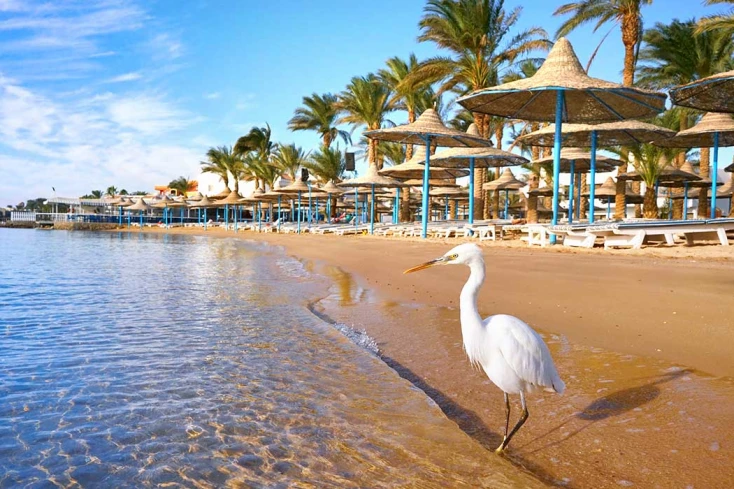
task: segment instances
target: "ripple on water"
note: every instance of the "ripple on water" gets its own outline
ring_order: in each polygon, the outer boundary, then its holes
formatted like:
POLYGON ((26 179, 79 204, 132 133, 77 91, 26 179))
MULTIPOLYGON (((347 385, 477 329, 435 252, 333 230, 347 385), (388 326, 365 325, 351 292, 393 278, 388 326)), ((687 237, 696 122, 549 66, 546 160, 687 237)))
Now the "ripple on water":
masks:
MULTIPOLYGON (((373 356, 356 347, 310 313, 305 305, 327 292, 328 282, 275 250, 235 240, 210 240, 185 237, 0 230, 5 258, 0 263, 0 399, 0 487, 53 484, 114 487, 131 486, 275 487, 299 484, 338 487, 389 487, 411 485, 426 487, 531 487, 536 483, 502 461, 488 455, 446 419, 428 399, 373 356)), ((378 348, 366 334, 341 325, 337 328, 359 345, 374 352, 378 348)))

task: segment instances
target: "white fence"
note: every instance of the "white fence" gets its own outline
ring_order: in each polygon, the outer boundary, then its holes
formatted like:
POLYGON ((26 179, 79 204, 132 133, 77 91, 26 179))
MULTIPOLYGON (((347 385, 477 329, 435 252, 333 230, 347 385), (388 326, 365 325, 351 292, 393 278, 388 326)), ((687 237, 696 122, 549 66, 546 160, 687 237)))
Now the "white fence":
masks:
POLYGON ((22 222, 36 222, 36 211, 11 211, 11 221, 22 222))

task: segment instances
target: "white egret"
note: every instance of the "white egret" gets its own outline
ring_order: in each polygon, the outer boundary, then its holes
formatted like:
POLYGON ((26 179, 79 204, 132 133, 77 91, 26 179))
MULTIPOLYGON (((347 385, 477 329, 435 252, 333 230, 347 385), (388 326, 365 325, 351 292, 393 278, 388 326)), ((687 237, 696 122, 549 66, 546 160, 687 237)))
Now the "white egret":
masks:
POLYGON ((490 316, 482 320, 477 307, 477 296, 485 278, 485 268, 481 248, 475 244, 463 244, 454 248, 441 257, 409 269, 403 273, 411 273, 438 265, 464 264, 470 268, 470 275, 460 294, 460 317, 464 348, 472 364, 481 366, 491 381, 504 392, 506 416, 505 434, 501 444, 496 450, 497 454, 503 452, 512 438, 528 418, 525 395, 540 390, 563 393, 565 385, 559 376, 547 346, 537 332, 524 322, 513 316, 501 314, 490 316), (508 434, 510 414, 509 394, 519 394, 522 406, 522 416, 508 434))

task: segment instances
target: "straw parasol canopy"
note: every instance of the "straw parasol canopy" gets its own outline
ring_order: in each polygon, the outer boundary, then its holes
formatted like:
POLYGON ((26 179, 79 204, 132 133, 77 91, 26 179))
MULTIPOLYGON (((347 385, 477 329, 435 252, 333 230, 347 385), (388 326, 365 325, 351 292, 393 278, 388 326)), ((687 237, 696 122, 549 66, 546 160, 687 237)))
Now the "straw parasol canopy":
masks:
POLYGON ((693 108, 698 110, 719 112, 734 113, 734 71, 730 71, 721 73, 684 85, 675 88, 670 91, 670 96, 674 105, 693 108))
POLYGON ((563 122, 586 123, 598 123, 629 119, 639 119, 653 116, 665 110, 666 94, 625 86, 587 76, 569 41, 564 38, 559 38, 534 76, 474 92, 458 99, 459 103, 470 111, 530 121, 553 121, 556 112, 557 92, 562 90, 564 99, 563 122))
MULTIPOLYGON (((458 187, 459 185, 452 180, 448 180, 430 179, 428 183, 430 187, 458 187)), ((423 179, 411 179, 403 182, 406 186, 415 187, 421 187, 423 183, 423 179)))
POLYGON ((149 211, 151 208, 145 201, 142 197, 136 203, 126 208, 129 210, 136 211, 149 211))
POLYGON ((429 195, 434 196, 444 196, 452 198, 457 197, 468 197, 468 190, 463 188, 442 187, 438 187, 430 191, 429 195))
POLYGON ((709 112, 704 115, 699 122, 692 127, 679 132, 672 138, 655 142, 656 145, 664 147, 682 148, 701 147, 714 147, 714 135, 718 133, 718 147, 734 146, 734 119, 731 114, 709 112))
MULTIPOLYGON (((689 173, 676 168, 672 166, 666 166, 660 173, 658 180, 661 185, 668 186, 664 184, 679 182, 694 181, 700 180, 699 176, 693 173, 689 173)), ((642 181, 643 179, 641 175, 636 171, 632 171, 618 176, 618 179, 630 181, 642 181)))
POLYGON ((358 187, 403 187, 407 186, 405 183, 389 177, 380 175, 376 169, 371 164, 364 175, 341 182, 336 186, 341 187, 349 187, 353 188, 358 187))
POLYGON ((191 201, 197 202, 203 199, 204 196, 200 193, 202 192, 197 191, 193 196, 186 198, 186 200, 191 201))
POLYGON ((426 145, 428 137, 430 142, 439 146, 453 147, 457 146, 476 147, 484 147, 492 144, 489 140, 453 129, 444 125, 434 109, 426 109, 414 122, 394 127, 374 130, 363 133, 368 138, 402 143, 407 144, 426 145))
POLYGON ((196 208, 209 208, 214 207, 217 205, 211 201, 207 196, 203 196, 202 199, 201 199, 194 204, 189 207, 196 208))
MULTIPOLYGON (((597 134, 597 144, 605 146, 627 146, 664 140, 675 136, 675 131, 651 124, 634 120, 628 120, 599 124, 563 124, 561 129, 563 145, 579 147, 591 147, 591 135, 594 130, 597 134)), ((555 124, 551 124, 538 130, 517 138, 516 142, 532 146, 554 147, 555 124)))
MULTIPOLYGON (((426 151, 425 146, 416 146, 414 149, 414 154, 412 158, 401 164, 390 167, 386 167, 379 171, 380 175, 388 176, 394 178, 402 180, 413 179, 421 179, 424 177, 425 167, 426 151)), ((431 179, 444 179, 464 177, 468 175, 468 171, 457 169, 448 169, 429 166, 429 174, 431 179)), ((430 156, 430 163, 433 163, 433 156, 430 156)))
POLYGON ((527 183, 516 179, 514 175, 510 169, 506 167, 500 177, 490 182, 484 184, 482 188, 485 190, 517 190, 527 185, 527 183))
MULTIPOLYGON (((691 163, 685 160, 684 164, 680 166, 680 171, 696 176, 698 180, 678 180, 670 182, 661 182, 661 185, 670 188, 683 188, 687 182, 689 188, 711 188, 712 184, 712 180, 709 178, 702 178, 696 174, 691 163)), ((717 182, 717 186, 723 185, 722 182, 717 182)))
POLYGON ((237 192, 233 190, 228 195, 226 198, 214 201, 214 205, 218 206, 231 205, 237 205, 241 204, 243 199, 237 192))
MULTIPOLYGON (((595 189, 595 197, 603 201, 614 200, 616 195, 615 182, 612 177, 608 177, 606 181, 595 189)), ((627 204, 639 204, 643 203, 644 198, 638 194, 633 193, 628 184, 626 187, 625 198, 627 204)), ((585 192, 581 194, 584 197, 589 197, 591 193, 585 192)))
POLYGON ((231 192, 231 191, 228 187, 224 187, 226 188, 220 192, 219 193, 212 196, 209 196, 210 200, 214 201, 226 198, 231 192))
MULTIPOLYGON (((734 181, 730 181, 717 188, 717 198, 728 198, 734 196, 734 181)), ((698 199, 700 195, 700 188, 694 188, 687 193, 688 199, 698 199)), ((682 192, 674 194, 669 197, 674 200, 681 199, 685 199, 685 194, 682 192)))
POLYGON ((541 187, 543 188, 538 188, 529 190, 528 193, 529 196, 550 197, 554 196, 553 195, 553 188, 551 187, 541 187))
POLYGON ((344 190, 341 189, 334 184, 333 180, 331 180, 328 182, 320 188, 321 191, 326 193, 330 195, 340 195, 344 193, 344 190))
POLYGON ((300 192, 301 193, 308 193, 309 189, 308 185, 300 179, 297 179, 285 187, 275 188, 270 192, 280 193, 286 195, 296 195, 300 192))
MULTIPOLYGON (((577 173, 583 173, 589 171, 591 167, 591 155, 589 152, 579 148, 562 148, 560 156, 560 172, 564 173, 570 172, 571 162, 574 162, 574 171, 577 173)), ((596 170, 600 172, 612 171, 615 166, 620 166, 624 164, 621 160, 598 154, 596 156, 596 170)), ((533 163, 548 164, 553 164, 554 158, 550 156, 533 161, 533 163)))

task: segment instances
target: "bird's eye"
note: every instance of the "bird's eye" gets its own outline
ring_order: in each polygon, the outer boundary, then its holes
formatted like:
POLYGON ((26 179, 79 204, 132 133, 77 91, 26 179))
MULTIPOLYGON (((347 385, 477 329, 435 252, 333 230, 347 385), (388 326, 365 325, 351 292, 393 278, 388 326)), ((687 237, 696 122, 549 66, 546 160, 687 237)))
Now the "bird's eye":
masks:
POLYGON ((449 258, 453 260, 458 258, 458 254, 451 254, 449 258))

